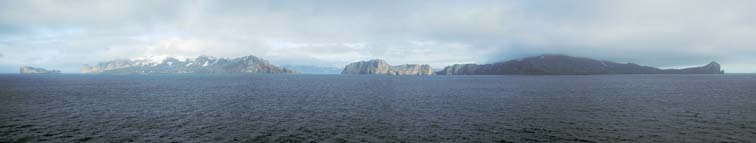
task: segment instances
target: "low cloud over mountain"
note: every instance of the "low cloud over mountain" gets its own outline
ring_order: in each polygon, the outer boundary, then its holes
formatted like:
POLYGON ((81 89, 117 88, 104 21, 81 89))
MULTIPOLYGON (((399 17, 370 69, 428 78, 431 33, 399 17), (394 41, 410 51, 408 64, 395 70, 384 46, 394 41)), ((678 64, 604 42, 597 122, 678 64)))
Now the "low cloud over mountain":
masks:
POLYGON ((76 72, 83 63, 147 56, 174 56, 195 57, 201 55, 224 57, 237 57, 252 54, 263 57, 280 65, 299 65, 304 63, 327 67, 336 67, 364 59, 384 59, 390 63, 420 63, 440 67, 456 63, 489 63, 548 53, 565 54, 624 62, 643 63, 657 67, 684 67, 717 60, 727 72, 751 72, 756 70, 756 41, 752 40, 756 35, 756 1, 619 0, 615 1, 588 0, 582 1, 483 0, 463 1, 427 1, 417 0, 395 1, 359 1, 337 0, 310 1, 271 0, 249 1, 152 1, 145 0, 123 1, 55 1, 26 0, 22 1, 0 1, 0 50, 5 54, 0 61, 0 72, 16 72, 18 66, 28 64, 76 72))

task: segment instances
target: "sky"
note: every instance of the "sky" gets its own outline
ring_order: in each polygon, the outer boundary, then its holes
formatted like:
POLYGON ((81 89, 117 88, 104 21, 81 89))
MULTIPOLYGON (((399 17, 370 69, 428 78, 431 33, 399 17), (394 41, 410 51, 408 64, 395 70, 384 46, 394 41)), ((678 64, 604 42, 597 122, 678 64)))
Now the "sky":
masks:
POLYGON ((61 70, 65 73, 77 73, 82 65, 117 59, 157 56, 195 57, 201 55, 220 57, 258 56, 278 65, 311 65, 329 67, 342 67, 351 62, 373 59, 383 59, 392 64, 430 64, 435 70, 456 63, 489 63, 543 54, 562 54, 621 62, 629 62, 665 68, 700 66, 713 61, 719 62, 727 73, 756 72, 756 1, 750 0, 510 0, 380 0, 240 0, 236 1, 212 0, 140 0, 118 1, 88 0, 0 0, 0 73, 17 73, 19 67, 24 65, 61 70))

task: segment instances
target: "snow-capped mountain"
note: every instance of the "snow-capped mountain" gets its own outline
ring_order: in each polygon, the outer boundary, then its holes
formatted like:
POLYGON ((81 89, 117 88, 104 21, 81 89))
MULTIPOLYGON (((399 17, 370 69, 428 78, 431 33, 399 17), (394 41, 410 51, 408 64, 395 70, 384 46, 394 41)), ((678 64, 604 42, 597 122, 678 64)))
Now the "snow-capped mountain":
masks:
POLYGON ((266 60, 257 57, 252 55, 234 58, 217 58, 209 56, 201 56, 193 58, 162 56, 144 57, 109 61, 99 63, 95 65, 84 65, 81 69, 81 73, 295 73, 295 71, 284 68, 281 68, 271 64, 266 60))

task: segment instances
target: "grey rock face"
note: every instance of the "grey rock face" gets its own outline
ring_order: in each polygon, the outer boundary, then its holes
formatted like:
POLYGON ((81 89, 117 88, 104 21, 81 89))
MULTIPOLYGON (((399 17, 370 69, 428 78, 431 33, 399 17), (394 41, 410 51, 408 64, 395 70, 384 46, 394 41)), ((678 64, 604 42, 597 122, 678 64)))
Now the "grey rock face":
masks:
POLYGON ((391 70, 393 73, 394 71, 394 75, 433 75, 434 73, 430 65, 409 64, 408 64, 403 65, 393 66, 392 65, 391 70))
POLYGON ((342 72, 342 74, 390 74, 390 65, 385 62, 384 60, 376 59, 377 60, 363 61, 352 63, 346 66, 342 72))
POLYGON ((271 64, 266 60, 251 55, 242 57, 230 59, 201 56, 195 58, 179 59, 171 57, 168 57, 160 59, 153 59, 141 58, 125 60, 118 60, 102 62, 92 66, 86 65, 81 68, 81 73, 144 73, 148 74, 155 73, 171 74, 180 73, 296 73, 295 71, 275 66, 271 64))
POLYGON ((342 74, 367 74, 390 75, 432 75, 434 74, 431 67, 429 65, 409 64, 394 66, 389 65, 385 60, 375 59, 376 60, 363 61, 352 63, 347 65, 342 72, 342 74))
POLYGON ((456 64, 449 66, 445 67, 442 71, 437 72, 436 74, 441 75, 462 75, 473 74, 477 72, 480 65, 474 64, 456 64))
POLYGON ((443 70, 438 72, 439 75, 489 75, 512 74, 531 74, 554 75, 579 75, 602 74, 724 74, 718 63, 714 62, 702 67, 698 67, 682 69, 662 69, 630 63, 623 64, 614 62, 597 60, 586 58, 547 54, 539 56, 526 58, 491 64, 484 64, 480 65, 472 64, 456 65, 448 66, 443 70))
POLYGON ((20 68, 19 73, 24 74, 47 74, 56 73, 60 73, 60 71, 58 70, 48 70, 43 68, 39 68, 28 66, 23 66, 21 67, 20 68))

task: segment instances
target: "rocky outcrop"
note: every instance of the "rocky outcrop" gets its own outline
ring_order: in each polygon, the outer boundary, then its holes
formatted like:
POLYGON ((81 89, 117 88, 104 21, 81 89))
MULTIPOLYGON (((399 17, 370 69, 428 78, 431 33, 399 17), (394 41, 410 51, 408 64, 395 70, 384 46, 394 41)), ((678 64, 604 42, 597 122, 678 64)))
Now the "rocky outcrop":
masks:
POLYGON ((48 70, 43 68, 39 68, 28 66, 22 66, 21 68, 20 66, 19 73, 22 74, 49 74, 60 73, 60 71, 58 70, 48 70))
POLYGON ((349 64, 343 69, 342 74, 382 74, 386 75, 390 74, 390 65, 385 62, 384 60, 376 59, 377 60, 362 61, 349 64))
POLYGON ((394 72, 394 75, 433 75, 434 73, 430 65, 409 64, 406 64, 404 65, 392 66, 390 70, 394 72))
POLYGON ((432 69, 429 65, 409 64, 395 66, 391 66, 383 60, 375 59, 376 60, 363 61, 352 63, 347 65, 342 72, 342 74, 366 74, 389 75, 433 75, 434 73, 432 69))
POLYGON ((719 63, 715 62, 713 62, 701 67, 697 67, 681 69, 668 69, 663 71, 663 73, 672 74, 722 74, 725 72, 721 70, 721 67, 719 63))
POLYGON ((102 62, 92 66, 86 65, 81 68, 81 73, 141 73, 150 74, 154 73, 163 74, 190 73, 296 73, 295 71, 275 66, 271 64, 266 60, 251 55, 242 57, 229 59, 206 56, 201 56, 194 58, 184 58, 180 59, 172 57, 161 57, 139 58, 124 60, 117 60, 102 62))
POLYGON ((631 63, 620 63, 590 59, 588 58, 574 57, 563 55, 547 54, 538 56, 490 64, 484 64, 480 65, 474 64, 459 64, 448 66, 443 70, 438 72, 439 75, 490 75, 513 74, 530 74, 553 75, 579 75, 602 74, 723 74, 719 64, 714 62, 702 67, 698 67, 682 69, 661 69, 653 67, 639 65, 631 63))

